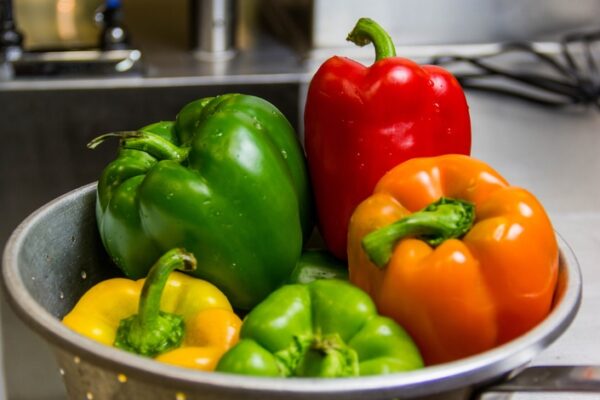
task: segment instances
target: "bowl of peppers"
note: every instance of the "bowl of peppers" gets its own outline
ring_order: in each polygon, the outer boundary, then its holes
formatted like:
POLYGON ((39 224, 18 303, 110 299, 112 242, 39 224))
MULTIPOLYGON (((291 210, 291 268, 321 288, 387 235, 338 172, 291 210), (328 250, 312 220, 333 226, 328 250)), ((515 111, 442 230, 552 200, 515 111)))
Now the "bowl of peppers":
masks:
POLYGON ((66 194, 37 210, 16 229, 5 248, 2 274, 5 293, 18 315, 46 340, 54 352, 70 398, 225 399, 253 398, 380 399, 449 396, 463 398, 523 366, 565 331, 577 313, 581 297, 581 278, 575 255, 555 231, 541 204, 526 190, 514 187, 488 165, 469 156, 470 126, 464 96, 451 76, 437 67, 422 68, 406 59, 397 59, 385 33, 372 20, 361 20, 349 37, 357 44, 375 43, 378 61, 369 69, 338 57, 327 61, 315 75, 307 98, 305 151, 285 116, 268 101, 245 94, 229 94, 196 100, 184 106, 173 121, 160 121, 135 130, 100 135, 90 142, 91 149, 112 138, 120 141, 118 152, 96 182, 66 194), (403 124, 383 106, 388 98, 417 109, 421 116, 403 124), (332 148, 340 130, 349 135, 344 146, 332 148), (348 150, 353 166, 334 162, 348 150), (349 90, 347 98, 326 95, 328 90, 340 96, 340 86, 349 90), (422 145, 437 137, 443 143, 436 147, 422 145), (338 117, 324 120, 319 114, 323 109, 338 117), (421 131, 433 136, 421 142, 415 141, 421 131), (380 137, 366 148, 364 142, 379 133, 380 137), (366 92, 356 104, 358 88, 366 92), (390 144, 383 139, 399 134, 390 144))

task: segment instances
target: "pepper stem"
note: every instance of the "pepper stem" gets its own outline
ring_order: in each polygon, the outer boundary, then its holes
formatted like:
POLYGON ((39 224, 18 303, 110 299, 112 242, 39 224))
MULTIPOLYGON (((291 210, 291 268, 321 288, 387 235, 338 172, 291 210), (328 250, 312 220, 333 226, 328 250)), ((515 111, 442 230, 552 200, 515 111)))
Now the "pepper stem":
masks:
POLYGON ((414 213, 391 224, 367 234, 362 240, 362 246, 369 258, 376 266, 381 267, 385 266, 391 257, 395 244, 404 237, 417 237, 422 239, 432 246, 437 246, 447 239, 461 237, 469 231, 475 219, 475 205, 467 201, 447 198, 442 197, 437 201, 429 205, 419 212, 414 213))
POLYGON ((189 149, 177 146, 168 140, 158 135, 149 132, 141 131, 121 131, 103 134, 91 140, 87 145, 87 148, 94 149, 109 138, 115 137, 120 139, 120 146, 123 148, 139 150, 146 152, 159 160, 173 160, 179 162, 187 158, 189 149))
POLYGON ((316 335, 304 350, 298 360, 298 364, 294 367, 293 376, 302 377, 324 377, 329 378, 359 376, 359 364, 357 352, 345 344, 338 334, 332 334, 324 336, 316 335))
POLYGON ((178 315, 164 312, 160 310, 161 296, 170 274, 176 269, 191 271, 196 268, 196 260, 193 254, 187 252, 182 249, 176 248, 164 254, 151 268, 145 281, 141 292, 137 314, 121 320, 116 335, 114 346, 141 355, 152 357, 173 348, 180 347, 184 334, 184 322, 182 317, 178 315))
POLYGON ((367 18, 360 18, 351 32, 347 35, 347 40, 352 42, 361 47, 373 43, 375 49, 376 57, 375 61, 378 61, 384 58, 397 56, 393 41, 389 35, 381 26, 371 19, 367 18))

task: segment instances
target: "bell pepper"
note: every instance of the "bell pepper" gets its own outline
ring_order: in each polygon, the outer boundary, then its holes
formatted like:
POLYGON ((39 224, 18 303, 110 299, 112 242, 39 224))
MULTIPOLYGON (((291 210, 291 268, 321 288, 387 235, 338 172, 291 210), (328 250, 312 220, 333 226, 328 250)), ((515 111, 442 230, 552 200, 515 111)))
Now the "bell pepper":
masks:
POLYGON ((427 365, 451 361, 479 353, 509 341, 528 331, 545 318, 551 307, 557 278, 559 252, 552 225, 541 203, 525 189, 509 185, 505 179, 487 164, 467 156, 446 155, 408 160, 392 169, 378 183, 373 194, 361 203, 352 215, 349 231, 349 280, 371 295, 381 313, 392 318, 407 329, 418 345, 427 365))
POLYGON ((310 82, 305 107, 305 147, 317 208, 319 228, 328 249, 340 259, 347 259, 347 236, 350 217, 357 205, 371 194, 377 182, 387 171, 403 161, 414 157, 433 156, 451 153, 470 155, 471 135, 469 111, 463 91, 456 79, 447 71, 437 66, 422 66, 408 59, 396 57, 392 39, 380 26, 370 19, 361 18, 347 39, 360 46, 373 43, 377 60, 369 67, 347 58, 334 56, 322 64, 310 82))
POLYGON ((94 139, 88 146, 92 148, 113 136, 120 138, 120 148, 117 158, 104 169, 98 183, 96 212, 100 236, 110 256, 129 278, 136 279, 145 276, 153 261, 170 248, 182 247, 193 253, 201 266, 193 272, 195 276, 209 281, 222 289, 236 309, 249 309, 287 280, 301 253, 303 242, 313 228, 311 194, 304 154, 293 128, 275 106, 260 98, 236 93, 192 101, 180 111, 175 122, 166 121, 147 126, 138 131, 106 134, 94 139))
POLYGON ((422 360, 417 348, 408 334, 391 319, 378 315, 372 300, 366 293, 346 281, 334 279, 321 279, 305 284, 292 284, 283 286, 254 308, 245 318, 240 333, 240 341, 223 355, 215 370, 222 372, 250 375, 282 377, 340 377, 370 375, 413 370, 422 367, 422 360))
POLYGON ((193 255, 180 249, 173 249, 162 256, 151 269, 147 278, 135 281, 123 278, 114 278, 97 283, 83 295, 72 310, 63 319, 63 323, 75 331, 98 342, 150 357, 169 364, 208 371, 213 370, 222 354, 238 341, 241 323, 224 294, 211 283, 172 270, 178 268, 188 272, 196 267, 196 261, 193 255))
POLYGON ((295 283, 306 284, 318 279, 331 279, 348 280, 348 268, 346 263, 339 260, 326 250, 318 249, 309 249, 303 252, 287 282, 293 284, 295 283))

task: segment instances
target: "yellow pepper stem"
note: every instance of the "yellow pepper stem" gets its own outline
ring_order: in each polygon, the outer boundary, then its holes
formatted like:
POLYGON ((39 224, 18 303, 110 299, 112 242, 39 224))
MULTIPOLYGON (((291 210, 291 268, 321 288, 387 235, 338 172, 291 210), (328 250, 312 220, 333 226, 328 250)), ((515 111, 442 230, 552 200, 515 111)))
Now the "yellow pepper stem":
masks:
POLYGON ((447 239, 461 237, 470 230, 475 218, 475 205, 467 201, 442 197, 437 201, 429 205, 422 210, 412 214, 391 224, 369 233, 362 240, 362 246, 371 261, 378 267, 383 267, 388 263, 396 243, 404 237, 417 237, 425 241, 432 246, 437 246, 447 239))
POLYGON ((121 320, 116 335, 114 346, 141 355, 153 357, 166 351, 180 346, 183 339, 185 328, 183 318, 178 315, 164 312, 160 310, 161 296, 170 274, 176 269, 191 271, 196 268, 196 260, 194 255, 176 247, 164 254, 151 268, 142 288, 137 314, 121 320))

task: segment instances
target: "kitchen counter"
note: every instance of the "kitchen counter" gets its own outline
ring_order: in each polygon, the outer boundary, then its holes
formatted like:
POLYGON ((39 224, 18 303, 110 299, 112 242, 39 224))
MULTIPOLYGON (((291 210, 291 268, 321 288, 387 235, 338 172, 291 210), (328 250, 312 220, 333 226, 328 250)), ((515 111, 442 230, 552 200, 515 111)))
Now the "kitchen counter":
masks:
MULTIPOLYGON (((579 314, 567 332, 534 360, 533 365, 600 364, 600 348, 597 344, 596 334, 600 331, 600 269, 595 265, 600 256, 600 192, 598 180, 600 173, 600 113, 594 110, 573 109, 559 110, 545 108, 509 98, 482 93, 468 92, 467 97, 470 105, 473 130, 473 156, 489 163, 513 184, 525 187, 539 198, 548 211, 557 231, 573 249, 583 273, 583 300, 579 314)), ((159 64, 145 77, 74 80, 9 81, 0 83, 0 93, 74 90, 158 87, 220 85, 230 88, 243 84, 261 85, 282 84, 297 86, 296 97, 300 117, 307 84, 311 75, 303 64, 286 52, 277 66, 260 66, 259 57, 250 55, 236 67, 226 66, 219 70, 208 71, 207 66, 188 58, 163 66, 159 64), (190 76, 190 71, 195 71, 198 76, 190 76)), ((53 376, 51 372, 46 375, 55 393, 46 392, 46 396, 39 397, 40 390, 22 388, 19 399, 61 399, 60 378, 57 370, 53 376)), ((35 351, 42 341, 36 341, 22 359, 5 360, 5 370, 11 368, 11 363, 20 363, 24 372, 28 367, 37 373, 49 364, 36 364, 35 351)), ((3 307, 3 320, 20 328, 19 322, 3 307)), ((20 385, 29 386, 30 378, 23 375, 20 385)), ((17 340, 21 337, 13 333, 10 340, 17 340)), ((43 362, 49 362, 47 356, 43 353, 43 362)), ((520 394, 514 398, 530 398, 520 394)), ((296 118, 300 126, 302 118, 296 118)))
MULTIPOLYGON (((583 298, 580 310, 572 325, 562 336, 535 359, 531 365, 600 365, 600 351, 597 334, 600 330, 600 269, 597 264, 600 259, 600 203, 600 185, 597 180, 600 175, 600 114, 595 110, 553 110, 483 94, 469 94, 468 98, 471 109, 473 128, 473 142, 472 155, 491 164, 513 184, 528 188, 545 206, 557 232, 561 235, 573 250, 579 262, 583 278, 583 298)), ((544 399, 573 399, 575 394, 544 394, 544 399)), ((539 398, 532 395, 518 394, 514 399, 539 398)), ((599 398, 595 394, 575 398, 599 398)))

